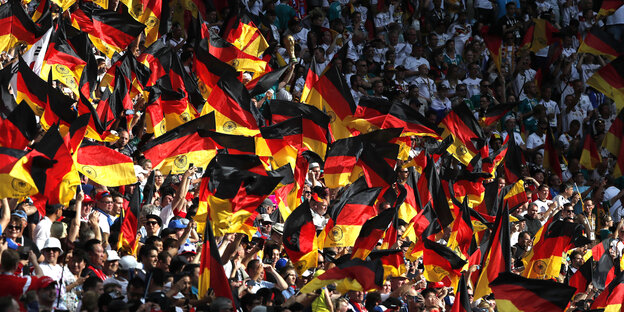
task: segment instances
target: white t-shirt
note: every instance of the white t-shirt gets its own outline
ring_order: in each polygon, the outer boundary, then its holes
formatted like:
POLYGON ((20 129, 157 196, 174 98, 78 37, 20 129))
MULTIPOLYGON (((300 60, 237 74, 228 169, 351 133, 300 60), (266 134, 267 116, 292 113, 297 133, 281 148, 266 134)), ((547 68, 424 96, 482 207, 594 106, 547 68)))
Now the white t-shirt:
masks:
POLYGON ((556 127, 557 125, 557 117, 560 113, 559 107, 558 106, 556 102, 552 100, 547 101, 543 100, 540 100, 539 104, 544 106, 546 110, 546 113, 548 117, 550 124, 551 127, 556 127), (553 114, 555 116, 548 116, 549 114, 553 114))
MULTIPOLYGON (((526 148, 528 149, 532 149, 545 143, 546 135, 544 134, 540 136, 536 133, 532 133, 527 139, 526 148)), ((543 155, 544 151, 541 148, 538 152, 543 155)))
POLYGON ((467 89, 468 93, 468 98, 469 98, 477 94, 480 94, 480 83, 482 79, 477 77, 477 78, 466 77, 461 83, 466 84, 467 89))
MULTIPOLYGON (((412 71, 418 71, 419 66, 425 64, 429 67, 430 67, 430 65, 427 59, 423 58, 424 57, 417 58, 413 56, 409 56, 404 59, 403 65, 407 70, 412 71)), ((415 74, 414 76, 410 76, 405 78, 405 80, 409 83, 411 83, 415 81, 417 77, 415 74)))
POLYGON ((39 250, 43 249, 45 242, 50 236, 50 230, 52 223, 52 222, 47 216, 40 220, 39 222, 36 226, 34 230, 34 240, 36 245, 39 250))
POLYGON ((534 201, 534 202, 538 207, 539 211, 537 212, 542 213, 544 213, 548 211, 549 207, 549 205, 553 203, 553 201, 551 200, 546 199, 545 201, 542 201, 538 199, 539 200, 534 201))
POLYGON ((168 206, 163 207, 160 213, 160 216, 163 222, 163 227, 167 227, 170 221, 174 216, 174 215, 171 204, 166 205, 168 206))

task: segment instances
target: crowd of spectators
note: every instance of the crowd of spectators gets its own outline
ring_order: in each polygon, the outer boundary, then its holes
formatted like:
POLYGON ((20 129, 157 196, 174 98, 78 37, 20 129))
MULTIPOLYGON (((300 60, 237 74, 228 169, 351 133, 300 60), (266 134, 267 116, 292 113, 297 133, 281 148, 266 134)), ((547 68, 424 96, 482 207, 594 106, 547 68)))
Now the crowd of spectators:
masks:
MULTIPOLYGON (((585 136, 590 136, 599 146, 618 113, 614 101, 587 85, 588 78, 608 61, 606 57, 576 52, 583 37, 593 27, 603 28, 621 43, 624 20, 624 7, 607 16, 598 16, 599 0, 534 1, 484 0, 336 0, 280 1, 242 0, 240 4, 267 38, 273 69, 290 62, 293 70, 279 85, 253 99, 260 108, 272 99, 300 100, 309 67, 319 74, 331 63, 339 68, 357 105, 362 97, 376 97, 408 105, 436 124, 458 104, 466 103, 479 119, 499 104, 516 103, 515 109, 494 125, 483 128, 491 150, 497 150, 512 134, 527 161, 522 173, 529 201, 513 212, 518 221, 512 223, 510 241, 516 271, 520 269, 523 255, 532 248, 533 237, 550 218, 557 217, 582 224, 594 245, 609 238, 612 258, 621 259, 624 248, 624 191, 620 180, 612 176, 618 156, 601 147, 602 162, 592 171, 578 164, 585 136), (559 41, 533 53, 523 46, 523 40, 534 18, 546 19, 558 30, 559 41), (562 162, 562 177, 543 166, 546 131, 552 131, 558 151, 568 162, 562 162), (500 71, 483 38, 487 32, 502 37, 500 71), (287 36, 293 36, 295 60, 285 46, 287 36), (345 57, 335 57, 339 51, 346 51, 345 57)), ((118 218, 131 187, 103 187, 83 176, 78 193, 69 206, 47 205, 43 215, 30 200, 2 199, 0 261, 0 310, 5 311, 198 311, 224 312, 233 310, 229 299, 198 293, 202 233, 196 233, 197 196, 201 173, 193 166, 182 175, 163 175, 149 160, 139 157, 136 152, 140 136, 135 130, 118 130, 119 139, 109 147, 134 158, 140 188, 153 172, 156 192, 140 210, 139 248, 135 256, 116 250, 119 228, 118 218)), ((284 223, 272 195, 258 207, 257 233, 252 240, 239 233, 216 237, 223 265, 232 290, 236 309, 241 312, 289 311, 294 312, 450 311, 454 299, 453 288, 424 280, 421 263, 406 261, 407 274, 390 277, 379 291, 338 293, 332 284, 313 294, 301 294, 299 288, 334 265, 332 261, 350 252, 350 248, 327 248, 320 251, 317 268, 298 274, 286 255, 281 240, 284 223)), ((192 52, 185 48, 186 30, 175 22, 162 40, 179 51, 186 70, 192 75, 192 52)), ((571 251, 565 261, 558 281, 565 282, 584 262, 584 254, 592 244, 571 251)), ((305 200, 324 186, 322 164, 311 164, 304 192, 305 200)), ((568 311, 584 311, 599 292, 593 285, 574 297, 568 311)), ((328 197, 313 208, 314 223, 320 231, 328 221, 327 208, 335 198, 328 197)), ((206 22, 212 31, 219 32, 229 9, 208 11, 206 22)), ((496 311, 492 296, 470 299, 475 311, 496 311)), ((413 136, 411 156, 422 152, 426 139, 413 136)), ((101 80, 111 60, 99 56, 101 80)), ((508 185, 503 175, 496 176, 500 187, 508 185)), ((139 55, 141 48, 134 44, 129 50, 139 55)), ((146 101, 138 96, 137 108, 146 101)), ((34 11, 36 0, 27 7, 34 11)), ((11 57, 3 54, 3 62, 11 57)))

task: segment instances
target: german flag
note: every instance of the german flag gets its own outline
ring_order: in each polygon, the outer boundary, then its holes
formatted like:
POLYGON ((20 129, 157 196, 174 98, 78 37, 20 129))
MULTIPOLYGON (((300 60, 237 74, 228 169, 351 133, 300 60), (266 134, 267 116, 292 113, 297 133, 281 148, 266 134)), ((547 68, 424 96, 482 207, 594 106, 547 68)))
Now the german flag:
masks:
POLYGON ((271 71, 257 77, 245 84, 246 89, 247 89, 252 97, 265 93, 268 90, 275 85, 278 85, 282 77, 290 67, 289 66, 285 66, 275 70, 271 71))
POLYGON ((209 293, 208 290, 212 289, 215 296, 228 298, 234 302, 228 279, 225 273, 213 232, 210 220, 206 218, 206 224, 203 237, 205 242, 202 246, 202 249, 200 262, 199 283, 198 288, 200 295, 201 300, 209 293))
MULTIPOLYGON (((165 126, 167 132, 194 119, 199 115, 195 108, 189 102, 185 93, 181 91, 176 91, 163 86, 153 86, 150 95, 153 93, 157 96, 161 94, 158 100, 165 120, 165 126)), ((158 120, 158 116, 155 116, 156 119, 154 121, 158 120)))
POLYGON ((31 141, 35 139, 39 131, 35 114, 29 106, 24 102, 22 102, 8 115, 6 119, 0 121, 0 146, 7 148, 23 150, 29 145, 31 141))
POLYGON ((22 42, 29 46, 34 44, 43 34, 47 29, 43 30, 35 24, 35 23, 24 10, 21 5, 20 1, 14 0, 10 0, 2 5, 0 9, 0 29, 5 29, 0 32, 0 51, 7 51, 12 48, 18 43, 22 42))
POLYGON ((405 273, 406 273, 405 260, 404 261, 402 250, 398 249, 394 249, 390 250, 373 250, 369 256, 372 261, 379 259, 382 263, 384 270, 384 280, 387 280, 388 277, 396 277, 400 276, 405 273))
POLYGON ((165 120, 162 106, 161 105, 161 95, 158 89, 151 92, 147 101, 145 111, 145 124, 146 132, 154 135, 154 139, 164 134, 167 130, 166 120, 165 120))
MULTIPOLYGON (((412 219, 418 212, 422 210, 422 206, 417 189, 417 170, 412 167, 408 168, 409 174, 407 180, 403 185, 406 190, 406 197, 404 202, 399 206, 398 217, 404 221, 409 223, 412 219)), ((411 241, 416 238, 413 236, 409 236, 411 241)), ((420 175, 422 172, 422 168, 419 173, 420 175)), ((424 155, 426 153, 420 153, 424 155)), ((397 183, 401 183, 398 180, 397 183)), ((426 158, 422 157, 424 158, 426 162, 426 158)), ((391 188, 392 186, 387 187, 391 188)))
MULTIPOLYGON (((308 68, 304 85, 301 95, 301 99, 300 99, 302 103, 309 103, 308 98, 312 90, 319 79, 321 73, 317 73, 316 70, 317 64, 315 58, 313 57, 310 65, 308 68)), ((316 107, 320 110, 322 110, 322 107, 316 107)))
POLYGON ((598 244, 591 249, 592 257, 595 261, 596 265, 593 272, 592 279, 592 284, 599 290, 603 290, 605 286, 609 285, 616 276, 619 270, 618 268, 616 272, 616 265, 611 257, 609 252, 610 246, 610 239, 605 239, 599 244, 598 244))
MULTIPOLYGON (((374 205, 377 197, 382 188, 368 188, 364 180, 359 180, 358 184, 363 185, 362 190, 349 196, 343 194, 337 202, 330 207, 330 218, 324 229, 319 235, 319 247, 325 248, 332 247, 346 247, 353 246, 362 227, 365 222, 376 215, 376 209, 374 205)), ((358 188, 356 184, 352 184, 350 188, 358 188)))
POLYGON ((353 99, 348 86, 344 78, 337 67, 329 65, 325 72, 313 86, 307 98, 304 102, 326 112, 330 117, 330 123, 332 134, 335 140, 351 137, 351 133, 346 126, 346 119, 355 113, 356 104, 353 99))
POLYGON ((350 183, 352 173, 364 149, 364 143, 358 138, 346 138, 335 141, 331 144, 326 155, 326 158, 324 168, 324 181, 327 187, 332 188, 336 188, 344 186, 350 183))
POLYGON ((589 170, 593 170, 602 162, 602 158, 599 153, 597 147, 596 142, 590 134, 586 134, 584 141, 583 148, 580 159, 580 165, 585 168, 589 170))
POLYGON ((233 22, 233 28, 226 30, 227 35, 223 37, 227 41, 243 52, 256 57, 260 57, 265 50, 270 46, 260 31, 246 13, 241 16, 236 18, 233 22))
POLYGON ((81 116, 85 114, 90 114, 90 120, 87 126, 87 130, 84 136, 101 142, 115 142, 118 138, 118 136, 113 134, 110 129, 115 119, 115 117, 110 107, 106 101, 98 103, 97 110, 82 92, 80 94, 80 99, 77 105, 78 114, 81 116))
POLYGON ((105 54, 111 59, 116 51, 118 53, 125 50, 128 46, 138 35, 142 33, 146 26, 136 20, 127 12, 120 13, 115 11, 110 11, 85 3, 72 13, 71 17, 72 23, 76 28, 89 34, 90 39, 96 48, 105 54))
POLYGON ((621 110, 613 121, 610 127, 604 137, 601 147, 607 149, 611 154, 615 156, 619 155, 621 142, 621 133, 624 133, 624 110, 621 110))
POLYGON ((500 311, 524 311, 528 312, 549 311, 564 311, 568 305, 575 291, 574 287, 548 280, 542 280, 530 279, 508 272, 501 272, 498 276, 490 285, 495 295, 496 305, 500 311))
POLYGON ((193 120, 176 128, 149 142, 139 150, 144 154, 146 158, 151 160, 154 169, 160 169, 163 174, 167 174, 171 173, 175 174, 185 172, 188 168, 189 164, 193 163, 197 167, 205 168, 213 157, 216 155, 215 145, 212 140, 204 138, 197 133, 199 129, 211 130, 214 129, 214 114, 209 114, 193 120))
POLYGON ((390 224, 395 219, 396 211, 392 209, 387 209, 365 222, 362 227, 354 244, 352 254, 352 259, 358 258, 361 259, 366 259, 366 258, 374 248, 379 240, 383 237, 390 224))
POLYGON ((523 180, 519 180, 511 186, 506 193, 503 198, 504 204, 507 204, 510 210, 512 211, 516 209, 528 201, 525 189, 523 180))
POLYGON ((337 292, 344 293, 350 290, 359 291, 365 291, 373 289, 378 289, 382 287, 384 279, 383 280, 384 272, 383 265, 380 259, 372 261, 367 261, 360 259, 351 259, 339 264, 335 267, 328 270, 312 280, 301 289, 301 293, 311 293, 327 285, 335 283, 337 292))
POLYGON ((242 84, 235 76, 222 76, 212 91, 202 111, 201 116, 214 111, 216 124, 216 131, 229 134, 246 135, 252 136, 259 133, 259 129, 258 125, 263 123, 263 119, 258 110, 255 106, 251 104, 251 99, 248 92, 242 84))
POLYGON ((622 272, 606 287, 594 301, 590 308, 594 311, 594 310, 603 311, 598 309, 604 309, 605 312, 615 312, 622 311, 623 307, 622 298, 624 298, 624 272, 622 272))
POLYGON ((455 289, 462 269, 466 263, 465 261, 448 247, 440 244, 427 238, 423 238, 424 247, 423 254, 423 261, 424 269, 423 274, 426 280, 432 282, 445 282, 445 286, 453 286, 455 289))
POLYGON ((403 128, 402 136, 428 136, 437 139, 441 139, 437 126, 431 123, 423 116, 419 112, 404 104, 397 102, 392 104, 391 108, 385 118, 381 127, 382 129, 399 128, 403 128))
POLYGON ((209 44, 208 39, 203 39, 198 42, 195 48, 193 63, 194 71, 199 81, 200 91, 206 100, 209 96, 211 91, 222 76, 236 76, 236 70, 230 65, 218 59, 209 52, 209 44))
POLYGON ((323 160, 325 159, 327 147, 330 141, 328 128, 330 120, 329 116, 312 106, 301 103, 281 100, 271 100, 269 103, 269 109, 271 113, 271 123, 278 123, 294 117, 302 116, 302 123, 303 137, 302 142, 304 147, 320 156, 323 160))
POLYGON ((548 128, 544 145, 543 165, 545 169, 549 169, 552 173, 557 174, 561 179, 562 175, 561 164, 560 159, 560 155, 555 145, 555 141, 552 133, 548 128))
POLYGON ((137 180, 134 170, 134 164, 131 158, 107 147, 95 144, 80 147, 78 150, 76 161, 78 171, 97 183, 101 185, 111 187, 134 184, 137 180))
POLYGON ((0 183, 6 187, 0 188, 0 196, 3 198, 21 198, 36 194, 38 190, 33 185, 33 184, 28 177, 24 178, 27 180, 16 178, 11 174, 14 169, 18 175, 20 170, 24 168, 16 165, 21 159, 25 159, 27 152, 23 150, 13 149, 4 147, 0 147, 0 172, 0 183))
POLYGON ((432 208, 430 203, 427 203, 423 209, 412 219, 402 237, 415 237, 415 242, 405 254, 406 258, 415 261, 421 256, 424 248, 422 238, 426 238, 433 239, 433 235, 441 232, 442 228, 438 220, 437 216, 432 208))
POLYGON ((499 209, 496 218, 495 225, 495 229, 483 254, 484 256, 481 261, 481 269, 479 277, 474 290, 474 298, 480 298, 491 293, 490 283, 495 280, 500 272, 511 272, 511 248, 509 240, 509 216, 508 207, 504 205, 504 208, 499 209))
POLYGON ((186 71, 176 51, 169 47, 164 49, 163 53, 158 57, 166 75, 160 78, 160 85, 165 88, 173 90, 182 93, 195 108, 198 108, 205 103, 205 101, 196 82, 186 71))
POLYGON ((624 76, 622 76, 624 65, 624 57, 619 57, 602 67, 597 71, 587 80, 587 84, 611 99, 615 101, 618 112, 621 111, 624 106, 624 76))
POLYGON ((562 254, 573 247, 578 247, 590 242, 583 234, 583 225, 557 220, 546 224, 542 230, 541 237, 538 233, 535 239, 534 246, 523 258, 525 269, 523 272, 523 276, 530 278, 549 279, 558 277, 560 272, 562 261, 562 254))
MULTIPOLYGON (((445 116, 441 122, 441 127, 445 130, 441 137, 446 138, 453 135, 454 143, 448 147, 447 151, 465 165, 468 166, 477 154, 485 145, 485 141, 483 131, 481 126, 465 103, 461 103, 445 116)), ((482 152, 481 156, 487 155, 482 152)))
POLYGON ((612 14, 623 5, 624 5, 624 1, 620 0, 602 0, 601 5, 598 13, 598 17, 607 16, 612 14))
POLYGON ((514 134, 509 135, 507 144, 508 146, 506 154, 504 160, 503 164, 506 180, 510 183, 514 183, 523 177, 522 173, 523 169, 526 165, 526 161, 524 155, 524 153, 515 141, 514 134))
POLYGON ((526 48, 535 53, 544 48, 550 45, 557 40, 556 36, 559 32, 551 23, 544 19, 537 18, 533 18, 533 24, 530 26, 525 35, 522 42, 521 47, 526 48))
POLYGON ((357 107, 352 120, 349 122, 348 127, 358 130, 361 133, 367 133, 373 130, 379 129, 382 127, 385 117, 389 112, 393 104, 389 100, 377 97, 362 96, 357 104, 357 107))
POLYGON ((622 42, 615 40, 612 35, 598 27, 593 27, 584 37, 578 50, 578 53, 586 53, 594 55, 602 55, 606 57, 610 60, 612 60, 620 56, 624 48, 622 42))
POLYGON ((31 19, 36 23, 38 23, 42 17, 45 17, 45 15, 50 14, 50 1, 46 0, 41 0, 43 1, 40 1, 35 10, 32 14, 31 19))
POLYGON ((57 80, 69 88, 77 95, 79 91, 79 83, 83 70, 87 63, 79 57, 68 42, 64 38, 65 35, 60 27, 52 34, 49 44, 45 53, 45 60, 41 71, 43 79, 49 79, 49 73, 52 73, 52 79, 57 80))
POLYGON ((489 109, 487 109, 483 117, 479 121, 482 126, 486 127, 491 125, 503 118, 509 112, 516 107, 516 103, 506 103, 504 104, 497 105, 489 109))
POLYGON ((301 274, 306 270, 317 266, 318 250, 318 246, 316 232, 316 227, 313 222, 309 201, 305 201, 291 213, 284 223, 283 242, 286 253, 293 263, 298 273, 301 274))
POLYGON ((59 123, 61 135, 66 134, 70 125, 77 119, 77 113, 73 107, 75 101, 70 97, 61 92, 59 89, 53 88, 51 84, 47 84, 47 93, 48 98, 44 107, 44 111, 40 121, 42 128, 46 130, 55 124, 59 123))
MULTIPOLYGON (((245 233, 251 238, 257 230, 253 223, 258 213, 256 209, 269 194, 273 192, 275 188, 282 179, 282 177, 269 176, 265 170, 259 169, 260 174, 233 167, 229 167, 219 164, 216 158, 210 163, 202 180, 199 197, 200 203, 197 215, 208 214, 210 219, 214 224, 214 235, 221 236, 227 233, 245 233)), ((233 155, 221 155, 221 159, 226 159, 233 155)), ((248 156, 246 155, 234 155, 237 156, 248 156)))
POLYGON ((302 147, 302 117, 295 117, 269 126, 260 128, 260 132, 261 136, 256 136, 256 155, 263 157, 272 157, 272 160, 277 164, 276 168, 289 164, 294 168, 296 164, 296 160, 298 152, 302 147))
POLYGON ((397 175, 394 169, 399 149, 398 145, 391 143, 365 143, 364 148, 356 166, 356 168, 351 175, 351 182, 362 173, 369 187, 384 187, 396 183, 397 175))
POLYGON ((213 140, 218 148, 224 151, 230 155, 254 154, 256 149, 255 146, 255 141, 253 137, 234 135, 225 134, 212 131, 202 130, 197 130, 200 136, 209 138, 213 140))
POLYGON ((473 239, 474 230, 472 224, 470 213, 466 200, 462 203, 457 203, 454 199, 455 205, 459 207, 459 212, 455 219, 447 245, 452 250, 457 251, 457 250, 467 258, 469 257, 469 250, 471 242, 473 239))
POLYGON ((483 38, 486 46, 491 55, 494 62, 499 73, 501 73, 501 66, 502 62, 501 55, 502 39, 499 34, 496 34, 490 26, 482 27, 481 32, 483 38))
POLYGON ((209 53, 213 55, 218 59, 232 66, 238 72, 244 71, 253 72, 257 74, 261 74, 268 70, 267 62, 257 57, 244 52, 217 35, 211 32, 209 40, 209 53))
POLYGON ((592 258, 590 258, 572 275, 568 281, 568 285, 576 288, 575 294, 587 291, 586 290, 588 285, 592 282, 593 278, 593 262, 594 262, 592 258))
POLYGON ((431 157, 432 156, 427 156, 427 164, 423 172, 418 181, 417 187, 421 203, 431 202, 441 225, 443 228, 449 225, 453 222, 454 218, 449 206, 446 195, 442 187, 441 181, 435 168, 435 163, 431 157))
POLYGON ((462 275, 459 282, 456 293, 455 300, 451 309, 450 312, 472 312, 472 308, 471 303, 466 284, 466 276, 462 275))
POLYGON ((483 159, 481 164, 482 168, 482 172, 489 173, 491 177, 495 177, 498 169, 501 163, 503 163, 509 148, 509 136, 505 141, 503 145, 499 150, 495 151, 487 157, 483 159))
POLYGON ((22 101, 26 102, 37 116, 42 116, 48 99, 48 92, 49 86, 46 81, 42 80, 37 74, 33 72, 25 61, 20 56, 18 60, 18 70, 16 76, 16 102, 21 103, 22 101))
POLYGON ((145 25, 145 46, 149 46, 155 42, 159 38, 166 34, 167 30, 167 25, 169 14, 169 2, 161 0, 123 0, 122 3, 125 4, 128 9, 128 13, 137 21, 145 25))
POLYGON ((61 204, 65 206, 69 206, 69 201, 74 198, 77 185, 80 185, 80 179, 70 152, 69 139, 67 135, 64 139, 60 134, 57 126, 53 126, 46 133, 40 141, 33 146, 34 150, 21 159, 18 163, 20 169, 14 168, 11 174, 15 177, 32 185, 34 185, 39 192, 38 198, 49 204, 61 204))
MULTIPOLYGON (((164 40, 160 40, 155 42, 148 47, 141 53, 137 59, 138 62, 148 68, 150 73, 147 81, 145 86, 153 86, 159 79, 167 74, 170 68, 170 63, 163 64, 163 60, 160 59, 169 52, 170 48, 164 40)), ((165 59, 170 61, 170 58, 165 59)))
MULTIPOLYGON (((128 254, 135 255, 137 254, 137 250, 139 246, 139 240, 138 231, 140 227, 139 217, 141 209, 141 190, 138 184, 135 187, 129 201, 124 200, 124 204, 128 203, 127 206, 122 208, 121 225, 119 236, 117 242, 117 250, 125 250, 128 254)), ((81 151, 84 147, 78 150, 81 151)))

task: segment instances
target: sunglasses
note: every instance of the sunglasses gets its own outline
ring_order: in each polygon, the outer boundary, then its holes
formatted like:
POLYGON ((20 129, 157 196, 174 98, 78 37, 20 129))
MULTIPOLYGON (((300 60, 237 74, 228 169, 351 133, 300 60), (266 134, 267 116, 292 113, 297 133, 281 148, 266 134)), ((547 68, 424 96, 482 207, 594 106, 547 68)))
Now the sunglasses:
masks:
POLYGON ((158 225, 158 222, 156 221, 149 221, 145 223, 148 225, 153 226, 158 225))
POLYGON ((9 230, 20 230, 23 228, 20 226, 9 225, 7 228, 9 230))

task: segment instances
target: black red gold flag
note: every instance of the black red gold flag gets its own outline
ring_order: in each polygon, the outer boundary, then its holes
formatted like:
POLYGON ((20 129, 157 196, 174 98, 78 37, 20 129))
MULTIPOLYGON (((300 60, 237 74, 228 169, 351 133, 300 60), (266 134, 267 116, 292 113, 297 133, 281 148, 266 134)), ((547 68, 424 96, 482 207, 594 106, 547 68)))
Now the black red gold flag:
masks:
POLYGON ((508 207, 504 206, 503 208, 498 210, 495 223, 494 231, 491 235, 487 247, 483 253, 483 257, 481 261, 481 268, 479 277, 474 290, 474 298, 480 298, 493 292, 489 285, 501 272, 511 272, 511 248, 509 240, 509 216, 508 207))
POLYGON ((501 50, 503 38, 498 34, 489 26, 484 26, 486 27, 482 27, 481 32, 484 42, 487 48, 490 53, 498 71, 500 74, 501 70, 502 61, 501 54, 501 50))
POLYGON ((514 134, 510 134, 507 141, 508 148, 504 160, 503 164, 506 180, 510 183, 515 183, 519 179, 523 177, 522 172, 526 164, 526 160, 524 156, 524 152, 520 148, 515 140, 514 134))
POLYGON ((535 53, 544 48, 550 45, 556 41, 559 30, 553 26, 550 22, 544 19, 538 18, 533 18, 533 23, 526 32, 521 45, 524 48, 528 48, 530 51, 535 53))
POLYGON ((471 220, 469 208, 465 199, 463 203, 458 203, 454 199, 455 205, 459 207, 459 212, 455 219, 447 245, 451 250, 458 251, 467 258, 469 257, 469 250, 471 242, 473 239, 474 231, 471 220))
MULTIPOLYGON (((236 76, 236 70, 230 65, 220 60, 209 52, 209 46, 208 39, 203 39, 198 42, 195 48, 193 63, 193 68, 198 80, 199 87, 202 94, 206 99, 209 97, 210 93, 222 76, 236 76)), ((158 44, 158 41, 154 44, 158 44)))
POLYGON ((616 104, 617 111, 621 111, 624 106, 624 75, 623 77, 624 69, 624 57, 618 57, 598 70, 587 80, 587 84, 613 100, 616 104))
POLYGON ((426 168, 424 168, 423 172, 418 181, 417 187, 421 203, 431 202, 442 227, 445 227, 449 225, 453 222, 454 218, 449 206, 446 195, 442 187, 441 181, 435 168, 435 164, 431 156, 428 156, 426 168))
POLYGON ((275 162, 276 168, 289 164, 294 168, 296 165, 296 160, 298 152, 302 147, 302 117, 296 117, 268 126, 259 128, 261 136, 256 136, 256 155, 263 157, 271 157, 271 161, 275 162))
POLYGON ((38 127, 35 114, 26 102, 22 102, 8 115, 6 119, 0 121, 0 146, 13 149, 24 150, 31 141, 34 140, 38 133, 38 127))
POLYGON ((427 281, 436 282, 445 282, 445 286, 451 286, 455 288, 459 280, 461 270, 467 262, 465 261, 448 247, 431 240, 427 238, 423 238, 424 249, 423 252, 423 264, 424 268, 423 275, 427 281))
POLYGON ((132 160, 129 156, 124 155, 105 146, 93 144, 80 147, 77 152, 76 163, 78 171, 97 183, 101 185, 111 187, 134 184, 137 180, 134 169, 134 164, 132 160))
POLYGON ((602 162, 602 158, 598 151, 596 141, 591 134, 587 133, 585 136, 583 147, 580 158, 579 163, 583 168, 590 170, 596 169, 598 165, 602 162))
MULTIPOLYGON (((302 103, 308 103, 308 98, 312 90, 319 79, 321 73, 317 73, 316 70, 317 66, 316 59, 313 57, 311 63, 307 70, 305 82, 303 88, 300 98, 302 103)), ((320 110, 322 110, 322 107, 316 107, 320 110)))
POLYGON ((598 17, 607 16, 612 14, 623 5, 624 5, 624 1, 620 0, 603 0, 602 2, 601 0, 601 5, 598 12, 598 17))
POLYGON ((0 147, 0 183, 6 187, 0 188, 0 195, 4 198, 21 198, 35 194, 37 190, 28 179, 28 173, 22 172, 26 169, 22 166, 16 166, 17 162, 21 160, 27 153, 27 151, 2 147, 0 147), (26 181, 13 177, 17 175, 26 176, 26 181))
POLYGON ((267 41, 248 15, 247 14, 243 14, 230 23, 233 27, 225 30, 226 35, 222 37, 227 41, 231 43, 240 50, 256 57, 260 57, 269 46, 267 41))
POLYGON ((544 168, 549 170, 553 173, 557 175, 561 178, 562 174, 560 155, 559 151, 557 149, 555 141, 549 127, 547 131, 545 140, 544 145, 543 164, 544 168))
POLYGON ((328 188, 336 188, 347 185, 350 181, 351 175, 364 149, 364 144, 360 139, 354 138, 346 138, 335 141, 331 144, 326 155, 324 170, 324 180, 328 188))
POLYGON ((585 36, 581 42, 577 53, 587 53, 599 56, 602 55, 611 60, 615 59, 621 55, 624 48, 621 41, 615 40, 611 34, 597 27, 593 27, 585 36))
POLYGON ((283 75, 289 70, 289 66, 285 66, 280 68, 264 74, 257 77, 245 84, 245 87, 249 90, 250 96, 254 97, 264 93, 272 87, 278 84, 283 75))
POLYGON ((491 288, 494 293, 497 307, 501 311, 524 311, 528 312, 549 311, 564 311, 568 305, 576 289, 570 286, 549 280, 528 279, 509 272, 501 272, 495 280, 490 283, 491 288))
POLYGON ((18 62, 16 77, 16 90, 14 90, 15 96, 18 103, 25 101, 37 116, 42 116, 48 99, 48 93, 49 87, 46 81, 42 80, 28 65, 20 56, 18 62))
POLYGON ((47 29, 43 30, 37 25, 35 23, 24 10, 20 1, 10 0, 2 5, 0 9, 0 51, 7 51, 12 48, 19 42, 23 42, 28 46, 34 44, 43 34, 47 29))
POLYGON ((594 311, 617 312, 621 312, 624 306, 622 299, 624 296, 624 273, 620 273, 600 294, 598 297, 596 297, 590 308, 594 311))
POLYGON ((519 180, 509 187, 505 194, 503 198, 504 204, 507 204, 511 212, 528 201, 523 180, 519 180))
POLYGON ((503 118, 509 112, 516 107, 516 103, 512 102, 513 103, 507 103, 496 105, 492 107, 487 109, 484 114, 479 121, 484 127, 489 126, 493 124, 503 118))
POLYGON ((624 110, 621 110, 613 121, 610 127, 604 137, 601 147, 607 149, 613 156, 619 155, 620 148, 621 142, 621 133, 624 133, 624 110))
POLYGON ((119 236, 117 242, 117 250, 124 250, 132 255, 136 255, 139 244, 139 227, 140 229, 139 217, 141 209, 141 190, 139 185, 134 185, 134 190, 131 195, 129 200, 127 202, 127 206, 122 208, 121 224, 119 236))
POLYGON ((397 277, 401 276, 406 273, 405 260, 403 256, 402 250, 398 249, 387 249, 385 250, 375 250, 371 252, 369 256, 371 260, 380 259, 382 263, 384 270, 384 280, 390 277, 397 277))
POLYGON ((467 166, 481 150, 481 157, 487 157, 487 153, 483 152, 485 144, 484 134, 481 126, 465 103, 461 103, 453 108, 443 119, 439 125, 445 130, 441 137, 446 138, 453 135, 454 142, 447 149, 447 151, 465 165, 467 166))
POLYGON ((393 103, 388 113, 385 117, 381 129, 399 128, 403 128, 402 136, 428 136, 437 139, 441 139, 441 134, 436 126, 430 122, 422 115, 417 111, 407 105, 398 102, 393 103))
POLYGON ((362 227, 354 244, 352 254, 352 258, 366 259, 366 258, 374 248, 379 240, 381 239, 391 223, 395 219, 396 211, 392 209, 385 209, 376 216, 370 219, 363 224, 362 227))
POLYGON ((592 257, 596 264, 593 272, 591 281, 594 287, 599 290, 602 290, 616 277, 620 270, 615 262, 611 257, 610 252, 609 253, 611 239, 606 239, 592 248, 592 257))
POLYGON ((209 293, 208 290, 212 289, 215 296, 229 298, 233 302, 232 292, 230 288, 229 280, 226 275, 222 263, 218 248, 214 236, 210 220, 207 218, 203 237, 205 242, 202 246, 202 249, 200 262, 199 283, 198 287, 201 299, 209 293))
POLYGON ((328 270, 312 280, 301 289, 301 293, 311 293, 329 284, 336 283, 336 290, 342 293, 345 293, 350 290, 363 291, 374 289, 379 289, 382 287, 384 279, 383 280, 384 272, 383 265, 380 259, 369 261, 361 260, 363 259, 352 258, 328 270))
POLYGON ((593 258, 590 258, 571 276, 568 281, 568 285, 576 288, 575 294, 578 293, 585 292, 588 285, 592 282, 593 278, 593 265, 594 263, 593 258))
POLYGON ((284 223, 283 242, 285 250, 296 269, 300 275, 306 270, 317 266, 318 256, 318 243, 316 233, 316 227, 313 222, 309 201, 305 201, 291 213, 284 223))
POLYGON ((210 35, 208 48, 210 53, 220 60, 232 66, 236 71, 240 72, 244 71, 253 72, 260 75, 269 69, 267 62, 255 56, 249 54, 242 51, 232 44, 215 34, 211 32, 210 35))
POLYGON ((468 293, 466 282, 466 276, 462 275, 459 282, 456 293, 455 300, 451 309, 450 312, 473 312, 470 299, 470 295, 468 293))

